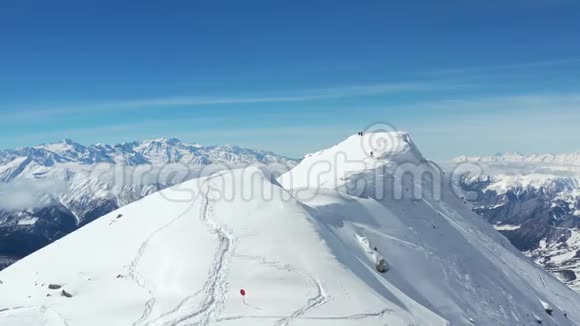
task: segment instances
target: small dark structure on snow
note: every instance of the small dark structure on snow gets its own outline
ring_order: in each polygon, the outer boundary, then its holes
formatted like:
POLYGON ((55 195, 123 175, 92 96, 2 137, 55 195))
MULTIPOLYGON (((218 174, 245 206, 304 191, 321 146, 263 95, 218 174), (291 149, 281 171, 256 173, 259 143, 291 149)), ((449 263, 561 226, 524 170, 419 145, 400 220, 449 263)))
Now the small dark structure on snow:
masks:
POLYGON ((380 273, 386 273, 389 269, 388 265, 385 260, 386 259, 380 259, 378 263, 376 265, 376 270, 380 273))
POLYGON ((57 284, 49 284, 48 288, 51 290, 57 290, 62 288, 62 286, 57 284))

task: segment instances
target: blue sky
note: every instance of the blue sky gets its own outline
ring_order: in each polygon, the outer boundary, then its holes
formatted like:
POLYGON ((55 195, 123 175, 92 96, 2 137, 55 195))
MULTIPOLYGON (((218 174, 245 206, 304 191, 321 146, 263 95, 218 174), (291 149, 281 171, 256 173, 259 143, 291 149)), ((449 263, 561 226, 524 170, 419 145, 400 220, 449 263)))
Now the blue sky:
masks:
POLYGON ((146 138, 169 137, 206 144, 233 144, 270 150, 296 157, 330 145, 376 121, 386 121, 400 129, 409 131, 426 156, 439 160, 463 154, 475 155, 509 151, 530 152, 568 152, 580 150, 580 2, 571 0, 453 1, 362 1, 122 1, 23 1, 0 3, 0 148, 11 148, 71 138, 82 143, 114 143, 146 138))

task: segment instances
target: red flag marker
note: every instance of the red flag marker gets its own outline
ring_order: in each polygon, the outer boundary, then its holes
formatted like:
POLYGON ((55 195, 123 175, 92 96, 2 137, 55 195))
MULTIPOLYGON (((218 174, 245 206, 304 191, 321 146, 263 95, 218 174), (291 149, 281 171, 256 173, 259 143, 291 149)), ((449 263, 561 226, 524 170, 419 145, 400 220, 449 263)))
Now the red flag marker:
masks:
POLYGON ((243 289, 241 289, 240 292, 241 295, 244 296, 246 295, 246 291, 243 289))

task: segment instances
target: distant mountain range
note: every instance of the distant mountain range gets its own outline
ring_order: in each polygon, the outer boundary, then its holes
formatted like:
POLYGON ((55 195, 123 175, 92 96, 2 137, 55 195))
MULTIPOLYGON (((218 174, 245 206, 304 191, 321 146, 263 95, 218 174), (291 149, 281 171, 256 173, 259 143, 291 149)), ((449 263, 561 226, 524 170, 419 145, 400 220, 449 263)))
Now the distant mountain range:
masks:
POLYGON ((479 164, 484 172, 479 175, 465 177, 458 180, 461 187, 472 194, 473 210, 490 222, 518 248, 576 290, 580 290, 580 153, 562 154, 523 155, 510 153, 486 157, 460 157, 454 160, 457 163, 469 162, 479 164))
POLYGON ((107 213, 159 190, 203 174, 229 168, 252 165, 266 165, 282 174, 298 162, 271 152, 248 149, 230 145, 220 146, 208 146, 184 143, 175 138, 167 139, 157 139, 113 145, 100 144, 85 146, 67 139, 57 143, 0 151, 0 269, 107 213))
POLYGON ((580 152, 574 152, 576 153, 556 154, 551 153, 545 154, 538 154, 524 155, 520 153, 501 153, 491 156, 461 156, 454 159, 455 162, 463 162, 467 161, 472 162, 488 163, 527 164, 550 164, 562 166, 575 166, 576 168, 580 168, 580 152))

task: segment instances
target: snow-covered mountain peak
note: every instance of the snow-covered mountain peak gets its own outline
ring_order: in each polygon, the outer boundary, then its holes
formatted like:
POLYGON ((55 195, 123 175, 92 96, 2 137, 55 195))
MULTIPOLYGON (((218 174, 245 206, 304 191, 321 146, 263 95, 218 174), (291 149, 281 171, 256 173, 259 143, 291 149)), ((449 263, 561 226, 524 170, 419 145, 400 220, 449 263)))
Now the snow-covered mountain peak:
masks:
POLYGON ((346 154, 351 160, 363 160, 372 158, 377 159, 389 159, 414 150, 414 154, 420 156, 408 133, 399 131, 387 132, 378 132, 371 132, 360 135, 358 134, 350 136, 346 139, 338 144, 330 148, 311 154, 306 155, 305 158, 315 157, 317 159, 342 153, 346 154))
POLYGON ((240 147, 236 145, 230 144, 227 144, 223 145, 214 147, 223 150, 238 151, 240 150, 240 147))
POLYGON ((163 143, 174 144, 179 143, 182 141, 177 138, 173 137, 168 138, 164 137, 160 137, 162 138, 151 138, 144 141, 147 142, 154 142, 163 143))
POLYGON ((76 143, 71 139, 67 138, 66 138, 64 139, 63 139, 59 142, 61 143, 71 145, 76 143))
MULTIPOLYGON (((323 178, 307 201, 296 195, 296 191, 274 181, 268 169, 253 167, 223 171, 206 178, 198 178, 161 191, 106 215, 76 232, 18 262, 0 273, 0 325, 16 326, 43 323, 47 325, 152 325, 295 325, 315 326, 396 325, 574 325, 580 323, 580 296, 528 260, 446 188, 443 199, 423 198, 419 199, 348 195, 339 188, 333 189, 321 183, 329 181, 323 178)), ((353 154, 353 160, 376 162, 387 169, 351 169, 348 178, 355 184, 374 174, 376 179, 397 177, 392 164, 414 163, 422 158, 408 137, 401 135, 404 144, 394 150, 385 150, 376 145, 370 149, 377 155, 361 156, 368 150, 355 145, 360 139, 350 138, 332 148, 312 156, 289 173, 297 178, 319 164, 335 170, 339 166, 327 156, 353 154)), ((403 179, 403 188, 417 186, 422 180, 403 179)))
POLYGON ((175 138, 156 138, 154 139, 148 139, 142 142, 141 146, 158 146, 160 147, 165 146, 169 147, 176 146, 183 143, 179 139, 175 138))
POLYGON ((417 166, 422 165, 426 161, 407 132, 373 132, 353 135, 336 145, 324 150, 308 155, 291 171, 281 176, 279 181, 287 188, 323 188, 336 189, 360 180, 359 174, 375 175, 375 170, 385 167, 390 167, 410 165, 417 166))

